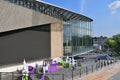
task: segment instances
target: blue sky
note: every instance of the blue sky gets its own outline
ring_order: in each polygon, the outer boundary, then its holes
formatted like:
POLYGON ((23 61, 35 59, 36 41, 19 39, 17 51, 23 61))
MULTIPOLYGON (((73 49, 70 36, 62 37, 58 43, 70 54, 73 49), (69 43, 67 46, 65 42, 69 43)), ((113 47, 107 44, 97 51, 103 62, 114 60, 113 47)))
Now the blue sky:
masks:
POLYGON ((120 33, 120 0, 42 0, 49 3, 54 4, 58 6, 63 7, 63 8, 71 10, 80 14, 82 14, 91 18, 94 20, 93 23, 93 36, 104 36, 111 37, 113 35, 120 33))

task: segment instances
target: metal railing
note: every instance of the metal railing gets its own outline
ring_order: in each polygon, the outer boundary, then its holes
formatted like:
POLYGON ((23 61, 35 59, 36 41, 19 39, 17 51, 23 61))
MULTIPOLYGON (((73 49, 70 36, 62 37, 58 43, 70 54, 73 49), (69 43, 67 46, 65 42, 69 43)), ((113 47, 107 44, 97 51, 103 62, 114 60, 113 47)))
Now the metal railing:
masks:
MULTIPOLYGON (((116 61, 107 61, 106 63, 103 61, 98 61, 96 64, 82 67, 80 68, 73 68, 75 69, 71 68, 64 68, 59 71, 54 73, 50 73, 46 74, 50 79, 51 80, 75 80, 84 76, 87 75, 91 74, 108 66, 113 65, 114 65, 114 63, 118 62, 116 61)), ((13 72, 0 72, 0 80, 22 80, 22 74, 20 74, 13 72)), ((31 80, 40 80, 43 75, 44 74, 32 74, 30 77, 32 78, 30 79, 29 80, 33 79, 31 80)))
MULTIPOLYGON (((86 75, 92 74, 93 73, 106 67, 106 68, 111 65, 115 65, 113 64, 117 62, 116 60, 113 61, 106 61, 106 64, 104 61, 100 61, 93 65, 91 65, 79 68, 75 68, 73 71, 71 68, 71 77, 69 77, 66 79, 64 80, 76 80, 81 78, 85 76, 86 75)), ((64 75, 64 76, 68 77, 65 75, 64 75)), ((70 73, 70 72, 69 71, 69 73, 70 73)))
MULTIPOLYGON (((0 75, 0 80, 22 80, 22 74, 15 73, 11 72, 1 72, 0 75)), ((46 74, 46 76, 48 76, 50 80, 64 80, 64 74, 46 74)), ((28 80, 41 80, 41 79, 43 75, 44 74, 32 74, 29 78, 28 76, 28 80)))

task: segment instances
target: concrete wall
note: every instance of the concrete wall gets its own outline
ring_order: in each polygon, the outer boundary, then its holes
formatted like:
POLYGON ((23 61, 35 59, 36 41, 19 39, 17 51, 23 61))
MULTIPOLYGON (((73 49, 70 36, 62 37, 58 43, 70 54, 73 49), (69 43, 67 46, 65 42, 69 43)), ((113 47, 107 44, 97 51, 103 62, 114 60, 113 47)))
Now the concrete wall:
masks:
POLYGON ((63 29, 62 31, 63 28, 62 21, 58 21, 60 22, 52 23, 51 26, 51 58, 55 58, 58 57, 63 56, 63 29))
POLYGON ((28 8, 17 5, 4 0, 0 0, 0 32, 8 31, 11 30, 18 29, 22 28, 29 27, 37 25, 41 25, 51 23, 58 21, 56 18, 51 17, 47 15, 42 14, 39 12, 35 11, 31 9, 28 9, 28 8))
MULTIPOLYGON (((20 30, 7 32, 1 33, 0 34, 0 66, 3 65, 14 64, 18 63, 19 64, 23 62, 23 59, 26 59, 27 62, 32 61, 41 60, 47 58, 51 57, 50 56, 50 31, 46 30, 48 31, 43 30, 43 29, 41 30, 41 25, 40 27, 36 26, 38 27, 34 27, 20 30)), ((43 26, 42 27, 49 27, 50 29, 50 25, 45 25, 43 26)))
MULTIPOLYGON (((19 61, 24 58, 23 56, 21 57, 23 58, 16 60, 20 57, 15 57, 17 59, 13 59, 12 58, 11 56, 15 56, 13 55, 19 56, 21 55, 17 55, 16 54, 17 51, 17 54, 25 54, 27 58, 27 54, 25 53, 30 53, 30 52, 34 53, 36 52, 31 50, 34 49, 34 51, 37 46, 38 51, 40 50, 44 50, 49 46, 50 48, 49 53, 51 53, 47 55, 48 58, 50 55, 52 59, 53 58, 59 57, 63 55, 63 34, 62 30, 63 24, 62 26, 62 21, 59 20, 55 18, 51 17, 47 15, 42 14, 39 12, 31 10, 33 9, 29 9, 25 7, 24 7, 8 2, 4 0, 0 0, 0 34, 4 34, 1 32, 4 32, 12 30, 20 29, 34 26, 39 25, 47 24, 51 24, 51 29, 50 36, 43 36, 44 32, 34 31, 28 31, 12 34, 8 34, 8 36, 0 36, 0 52, 2 53, 0 58, 2 58, 1 60, 1 64, 4 64, 4 61, 8 63, 10 63, 14 61, 19 61), (50 42, 50 45, 48 42, 44 43, 48 46, 44 46, 42 42, 43 40, 47 41, 49 40, 50 42), (34 44, 32 41, 38 42, 39 45, 31 45, 34 44), (25 52, 24 52, 26 48, 27 49, 31 51, 25 52), (10 59, 9 60, 9 56, 6 55, 11 54, 10 57, 12 59, 10 59), (33 35, 33 38, 30 36, 33 35), (42 43, 42 46, 38 46, 41 45, 42 43), (28 37, 30 37, 32 38, 28 38, 28 37), (31 40, 29 41, 28 39, 29 39, 31 40), (50 40, 49 39, 47 38, 50 38, 50 40), (22 44, 20 43, 23 42, 22 44), (27 45, 26 43, 27 41, 27 45), (29 47, 31 48, 28 48, 29 47), (4 53, 6 54, 3 54, 4 53)), ((45 58, 47 56, 39 56, 42 58, 42 57, 45 58)), ((34 55, 28 56, 31 57, 30 59, 32 59, 32 57, 34 55)), ((42 52, 43 54, 48 52, 42 52)), ((36 57, 40 57, 38 56, 36 55, 36 57)), ((36 53, 37 55, 38 53, 38 52, 36 53)), ((42 55, 42 54, 38 54, 40 55, 42 55)), ((47 34, 49 33, 44 33, 47 34)), ((36 44, 38 43, 34 43, 36 44)), ((35 57, 34 58, 35 60, 35 57)))

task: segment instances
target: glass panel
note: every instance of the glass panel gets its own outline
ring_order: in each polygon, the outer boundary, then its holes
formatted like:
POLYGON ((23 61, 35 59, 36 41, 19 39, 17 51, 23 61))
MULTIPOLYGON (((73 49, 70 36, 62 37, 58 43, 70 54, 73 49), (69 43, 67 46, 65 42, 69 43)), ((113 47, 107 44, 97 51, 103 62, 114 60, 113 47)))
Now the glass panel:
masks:
POLYGON ((64 21, 63 28, 63 43, 64 51, 64 55, 69 55, 67 56, 72 55, 85 52, 86 51, 88 51, 92 49, 92 42, 91 27, 91 22, 83 21, 78 21, 73 20, 65 22, 64 21))

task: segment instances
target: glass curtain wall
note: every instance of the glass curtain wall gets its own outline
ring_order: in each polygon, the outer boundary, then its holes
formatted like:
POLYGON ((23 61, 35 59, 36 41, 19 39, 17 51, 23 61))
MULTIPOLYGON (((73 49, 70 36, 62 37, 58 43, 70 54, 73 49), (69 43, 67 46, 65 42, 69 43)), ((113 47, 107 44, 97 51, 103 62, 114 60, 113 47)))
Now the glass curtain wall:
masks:
POLYGON ((92 33, 91 28, 91 22, 83 21, 79 21, 69 20, 71 21, 64 22, 63 25, 63 47, 65 57, 67 54, 68 56, 73 55, 80 53, 86 52, 87 51, 92 50, 92 36, 91 31, 92 33))

